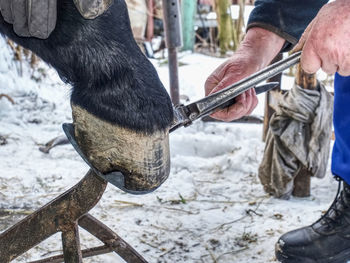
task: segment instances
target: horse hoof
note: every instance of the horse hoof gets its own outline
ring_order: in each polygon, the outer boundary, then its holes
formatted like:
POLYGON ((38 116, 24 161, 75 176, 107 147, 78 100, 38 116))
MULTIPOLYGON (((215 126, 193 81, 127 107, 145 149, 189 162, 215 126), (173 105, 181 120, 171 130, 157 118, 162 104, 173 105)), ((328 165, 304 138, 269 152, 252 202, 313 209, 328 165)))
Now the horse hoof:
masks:
POLYGON ((168 177, 170 170, 169 135, 169 131, 157 131, 151 134, 138 132, 109 123, 96 117, 80 107, 72 104, 75 137, 82 151, 92 165, 97 169, 103 173, 107 173, 115 171, 120 171, 124 174, 125 188, 131 191, 152 191, 161 185, 168 177))

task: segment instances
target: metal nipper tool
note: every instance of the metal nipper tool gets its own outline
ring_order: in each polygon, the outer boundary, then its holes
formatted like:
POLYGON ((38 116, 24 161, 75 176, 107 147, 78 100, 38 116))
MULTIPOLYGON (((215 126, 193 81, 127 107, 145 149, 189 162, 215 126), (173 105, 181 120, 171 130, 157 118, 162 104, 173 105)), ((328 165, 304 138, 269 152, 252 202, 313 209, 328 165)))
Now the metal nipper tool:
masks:
POLYGON ((231 85, 222 90, 208 96, 195 102, 185 105, 179 105, 174 107, 174 120, 169 131, 171 132, 183 126, 188 126, 195 120, 213 113, 233 104, 236 97, 246 91, 254 87, 257 94, 270 90, 276 87, 278 83, 272 82, 256 86, 258 84, 278 74, 296 64, 300 61, 301 52, 297 52, 287 58, 275 63, 260 71, 231 85))

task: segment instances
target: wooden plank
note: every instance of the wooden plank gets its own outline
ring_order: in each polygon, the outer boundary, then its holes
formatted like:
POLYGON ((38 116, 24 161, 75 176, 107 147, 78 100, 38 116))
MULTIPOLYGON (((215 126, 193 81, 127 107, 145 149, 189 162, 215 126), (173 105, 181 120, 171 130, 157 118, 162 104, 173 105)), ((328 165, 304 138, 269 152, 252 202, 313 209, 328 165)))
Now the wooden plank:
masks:
MULTIPOLYGON (((272 91, 270 91, 266 93, 265 98, 265 109, 264 116, 263 135, 263 141, 265 142, 267 134, 269 127, 269 122, 272 115, 275 111, 274 110, 272 106, 271 108, 271 103, 273 99, 271 96, 271 93, 272 91)), ((280 91, 281 89, 281 84, 282 73, 279 74, 267 80, 267 82, 278 82, 280 83, 273 91, 280 91)), ((282 54, 278 54, 271 63, 272 64, 279 61, 283 58, 282 54)))
MULTIPOLYGON (((311 190, 310 191, 311 186, 311 182, 310 184, 312 173, 305 168, 307 167, 302 167, 302 168, 299 172, 294 179, 294 189, 292 194, 295 196, 300 197, 306 197, 310 196, 311 190)), ((317 79, 315 74, 308 74, 304 71, 302 69, 299 63, 297 67, 297 72, 295 80, 297 85, 305 89, 316 89, 317 87, 317 79)), ((306 136, 310 136, 311 131, 306 133, 306 136)), ((310 138, 306 138, 307 142, 310 138)))
POLYGON ((296 176, 294 180, 294 188, 292 194, 292 195, 296 197, 306 197, 310 196, 311 192, 311 179, 310 172, 304 167, 302 167, 298 174, 296 176))
POLYGON ((154 16, 153 18, 154 10, 154 4, 153 0, 148 0, 147 7, 147 24, 146 37, 147 41, 151 42, 153 38, 154 34, 154 16))

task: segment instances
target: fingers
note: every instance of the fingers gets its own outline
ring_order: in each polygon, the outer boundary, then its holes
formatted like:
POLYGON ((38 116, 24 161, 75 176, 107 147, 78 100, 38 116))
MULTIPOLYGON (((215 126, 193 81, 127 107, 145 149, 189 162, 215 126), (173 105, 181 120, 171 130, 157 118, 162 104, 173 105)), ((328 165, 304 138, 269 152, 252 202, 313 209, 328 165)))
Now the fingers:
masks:
MULTIPOLYGON (((234 57, 222 64, 209 76, 205 84, 205 95, 207 96, 213 93, 215 93, 227 87, 249 75, 256 72, 259 63, 255 62, 255 56, 252 63, 251 61, 251 57, 246 58, 246 54, 242 53, 237 53, 234 57)), ((250 114, 256 106, 258 102, 256 97, 255 90, 249 90, 236 98, 236 103, 225 109, 210 115, 214 118, 225 121, 231 121, 240 118, 245 115, 250 114)))
POLYGON ((328 74, 333 74, 336 72, 342 73, 346 75, 350 75, 350 67, 344 66, 344 61, 348 61, 344 52, 344 50, 348 50, 347 43, 343 43, 346 35, 345 33, 338 29, 342 26, 332 27, 331 25, 336 24, 334 20, 341 19, 341 25, 345 23, 344 18, 340 18, 339 13, 343 11, 344 7, 340 8, 332 8, 337 4, 333 3, 334 4, 329 4, 323 7, 317 16, 312 21, 304 32, 299 42, 293 50, 294 51, 303 50, 300 62, 304 71, 310 74, 316 73, 320 69, 321 69, 328 74))
POLYGON ((312 40, 307 40, 303 49, 300 62, 302 67, 304 71, 310 74, 314 73, 319 69, 321 68, 322 64, 321 58, 317 54, 313 44, 312 40))
MULTIPOLYGON (((243 107, 243 116, 248 115, 254 110, 258 103, 258 101, 255 90, 254 88, 253 88, 242 94, 244 96, 240 96, 236 99, 237 103, 242 103, 243 107)), ((240 117, 242 117, 241 115, 240 117)))
MULTIPOLYGON (((300 62, 302 67, 305 72, 310 73, 314 73, 321 67, 322 63, 321 59, 315 51, 313 40, 312 37, 310 40, 310 32, 312 32, 313 27, 315 23, 316 19, 314 19, 308 26, 302 35, 302 36, 300 40, 293 50, 293 51, 297 51, 301 50, 303 51, 302 53, 300 62)), ((332 68, 329 66, 331 65, 325 65, 328 66, 330 71, 332 68)))
POLYGON ((336 73, 339 69, 339 65, 335 63, 335 59, 333 58, 332 53, 328 50, 324 52, 322 52, 323 48, 315 48, 314 42, 312 38, 308 40, 307 40, 304 47, 300 62, 302 67, 304 71, 310 74, 316 73, 320 68, 326 73, 331 75, 332 74, 336 73))
POLYGON ((217 86, 219 82, 219 81, 215 75, 213 74, 211 75, 207 78, 207 79, 205 83, 205 96, 207 96, 211 93, 212 93, 213 88, 217 86))
POLYGON ((229 65, 227 61, 226 62, 220 65, 207 79, 205 83, 205 96, 207 96, 212 93, 214 88, 216 92, 217 91, 220 90, 217 86, 221 87, 221 89, 224 88, 224 86, 223 85, 228 81, 226 80, 228 77, 225 78, 225 76, 228 66, 229 65))
POLYGON ((344 63, 340 66, 342 67, 339 67, 337 71, 340 75, 345 76, 350 76, 350 61, 349 61, 350 59, 346 59, 344 63))
POLYGON ((316 19, 314 19, 308 26, 302 35, 297 45, 294 47, 293 52, 297 52, 298 51, 303 50, 300 63, 304 71, 311 74, 316 72, 318 69, 322 68, 322 70, 329 74, 334 74, 338 68, 336 64, 329 63, 329 60, 322 60, 315 48, 314 42, 312 36, 310 38, 310 32, 312 32, 316 19))
POLYGON ((335 74, 338 70, 339 69, 338 65, 335 64, 328 60, 321 60, 321 67, 324 72, 330 75, 331 75, 335 74))
POLYGON ((258 104, 258 99, 256 95, 255 89, 253 87, 251 90, 251 97, 252 103, 250 109, 247 113, 246 115, 250 115, 254 110, 258 104))
POLYGON ((233 120, 238 119, 246 115, 249 115, 254 110, 258 103, 258 100, 254 89, 250 89, 236 98, 236 103, 225 109, 215 113, 216 114, 212 114, 212 117, 218 119, 228 122, 233 120))

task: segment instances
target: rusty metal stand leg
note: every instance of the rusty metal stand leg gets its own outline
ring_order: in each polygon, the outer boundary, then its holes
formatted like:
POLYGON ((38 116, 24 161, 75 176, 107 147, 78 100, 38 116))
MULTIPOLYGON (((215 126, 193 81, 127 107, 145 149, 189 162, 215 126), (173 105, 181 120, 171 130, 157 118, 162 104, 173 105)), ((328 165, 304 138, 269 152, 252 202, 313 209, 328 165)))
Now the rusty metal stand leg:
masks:
POLYGON ((69 230, 65 231, 62 232, 62 242, 63 246, 64 262, 67 263, 82 263, 82 254, 80 246, 79 233, 78 226, 79 225, 75 224, 69 230))
POLYGON ((95 206, 102 196, 105 190, 107 183, 98 177, 90 170, 84 178, 76 185, 58 197, 7 230, 0 235, 0 256, 1 262, 9 262, 49 237, 58 232, 62 231, 68 222, 73 224, 83 215, 95 206))
POLYGON ((105 225, 91 215, 87 214, 82 217, 79 221, 79 226, 80 226, 89 232, 111 248, 115 252, 120 256, 127 262, 138 263, 147 263, 147 261, 135 250, 126 242, 110 229, 105 225))
MULTIPOLYGON (((105 244, 105 245, 88 249, 82 250, 82 258, 85 258, 108 253, 112 252, 116 253, 127 262, 132 263, 147 263, 147 261, 132 247, 120 237, 105 225, 91 215, 87 214, 80 218, 78 222, 79 226, 83 228, 87 231, 105 244)), ((31 263, 59 263, 64 261, 67 262, 72 262, 65 259, 66 255, 59 255, 36 261, 28 262, 31 263)))
POLYGON ((22 220, 4 232, 0 236, 0 262, 3 263, 9 262, 27 251, 49 237, 58 232, 62 232, 63 249, 64 255, 56 256, 32 262, 33 263, 56 263, 65 261, 67 263, 78 263, 82 262, 82 258, 97 255, 108 253, 113 251, 117 253, 129 263, 147 263, 134 249, 106 226, 96 219, 86 213, 95 206, 102 196, 105 190, 107 183, 90 170, 84 178, 76 185, 55 199, 22 220), (84 228, 99 239, 106 245, 81 251, 79 242, 78 223, 84 228))

